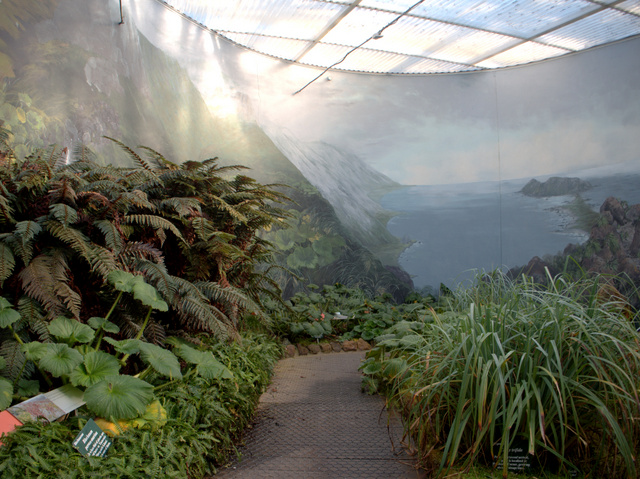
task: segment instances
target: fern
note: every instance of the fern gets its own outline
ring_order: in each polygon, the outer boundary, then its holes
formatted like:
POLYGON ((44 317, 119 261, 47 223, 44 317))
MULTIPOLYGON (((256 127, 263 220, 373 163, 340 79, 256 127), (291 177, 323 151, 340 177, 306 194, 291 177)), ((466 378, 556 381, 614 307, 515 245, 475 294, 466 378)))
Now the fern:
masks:
POLYGON ((118 254, 124 246, 124 241, 121 233, 115 225, 115 224, 108 220, 98 220, 93 223, 102 233, 105 239, 106 246, 118 254))
POLYGON ((45 229, 52 235, 70 246, 84 258, 85 260, 90 261, 91 259, 89 238, 85 234, 78 230, 67 226, 55 220, 46 220, 44 224, 45 229))
POLYGON ((84 162, 93 163, 98 159, 95 153, 83 143, 76 143, 73 148, 72 152, 75 163, 79 163, 84 162))
POLYGON ((25 371, 25 367, 26 359, 20 348, 20 344, 14 339, 5 339, 0 346, 0 356, 5 360, 6 364, 5 368, 2 371, 2 375, 15 382, 16 382, 20 379, 25 371))
POLYGON ((15 259, 12 251, 10 247, 4 242, 0 242, 0 288, 5 280, 9 278, 13 272, 15 265, 15 259))
POLYGON ((151 227, 157 229, 169 230, 179 239, 183 242, 185 241, 182 235, 173 223, 159 216, 153 215, 135 214, 125 216, 123 220, 125 223, 134 224, 151 227))
POLYGON ((134 164, 150 172, 153 172, 153 168, 144 160, 132 149, 123 143, 111 137, 105 136, 105 138, 110 140, 117 144, 121 149, 125 151, 132 160, 134 164))
POLYGON ((47 327, 48 323, 45 321, 45 317, 38 302, 27 296, 22 296, 17 304, 17 311, 21 314, 21 318, 28 324, 30 330, 35 333, 39 341, 45 342, 50 339, 50 334, 47 327))
POLYGON ((59 203, 49 205, 50 214, 57 220, 65 226, 76 223, 78 219, 78 215, 77 211, 73 208, 65 204, 59 203))
POLYGON ((13 215, 12 217, 14 211, 9 202, 9 199, 4 194, 0 196, 0 223, 9 223, 14 222, 13 215))
POLYGON ((128 258, 145 259, 150 260, 156 263, 164 264, 164 258, 161 250, 158 249, 147 243, 139 242, 127 242, 123 247, 119 254, 121 259, 126 262, 128 258))
POLYGON ((57 273, 59 270, 57 262, 60 261, 60 257, 53 257, 46 255, 39 255, 32 260, 30 264, 21 271, 18 276, 22 283, 23 289, 27 295, 41 304, 48 313, 48 317, 52 318, 59 315, 63 315, 66 311, 65 306, 57 296, 56 290, 59 290, 54 274, 54 269, 57 273))

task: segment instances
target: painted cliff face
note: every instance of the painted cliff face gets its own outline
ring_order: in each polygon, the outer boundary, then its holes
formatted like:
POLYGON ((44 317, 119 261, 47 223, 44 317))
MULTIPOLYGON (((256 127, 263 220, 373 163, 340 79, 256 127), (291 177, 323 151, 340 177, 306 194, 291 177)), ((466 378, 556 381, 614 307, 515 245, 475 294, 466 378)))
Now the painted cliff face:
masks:
POLYGON ((53 142, 69 147, 80 141, 98 150, 106 163, 125 161, 105 136, 117 138, 131 145, 146 144, 178 162, 218 155, 224 163, 250 165, 250 174, 263 181, 293 184, 301 202, 293 234, 268 232, 283 254, 283 263, 321 281, 332 282, 372 274, 387 287, 394 282, 380 267, 368 269, 371 254, 388 266, 400 265, 413 276, 416 286, 452 285, 469 276, 467 269, 523 265, 532 257, 558 253, 569 243, 586 243, 589 211, 597 210, 606 196, 617 195, 629 203, 640 202, 636 195, 640 163, 640 64, 638 39, 538 64, 500 71, 434 76, 377 76, 330 72, 298 94, 294 94, 320 72, 285 63, 238 48, 191 23, 154 0, 123 1, 125 21, 121 26, 117 2, 66 0, 3 0, 0 4, 0 117, 10 131, 17 155, 53 142), (593 188, 577 193, 532 197, 520 192, 531 178, 543 180, 553 176, 577 177, 590 182, 593 188))

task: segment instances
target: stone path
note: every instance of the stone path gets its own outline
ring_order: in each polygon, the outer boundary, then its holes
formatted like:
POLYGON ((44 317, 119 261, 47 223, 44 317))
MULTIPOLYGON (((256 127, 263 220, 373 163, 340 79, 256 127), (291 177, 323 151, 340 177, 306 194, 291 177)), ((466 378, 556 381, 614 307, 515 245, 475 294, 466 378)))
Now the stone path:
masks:
POLYGON ((248 433, 245 447, 241 449, 241 460, 226 468, 221 468, 216 476, 231 479, 260 479, 264 478, 293 479, 357 478, 378 479, 414 479, 422 477, 412 466, 412 462, 401 446, 402 427, 398 419, 389 419, 382 398, 361 393, 361 376, 357 367, 364 356, 363 352, 338 353, 299 356, 282 360, 277 364, 273 382, 261 398, 254 426, 248 433))

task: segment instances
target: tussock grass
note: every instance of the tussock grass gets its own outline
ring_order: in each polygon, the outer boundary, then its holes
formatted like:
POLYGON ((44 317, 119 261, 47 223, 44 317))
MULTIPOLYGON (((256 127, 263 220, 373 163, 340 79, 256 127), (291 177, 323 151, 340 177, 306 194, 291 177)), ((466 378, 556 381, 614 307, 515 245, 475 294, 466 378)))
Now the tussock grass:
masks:
POLYGON ((604 278, 600 277, 570 283, 558 278, 550 278, 547 287, 527 281, 511 282, 499 272, 481 278, 474 288, 457 291, 450 300, 447 314, 432 314, 433 322, 423 329, 421 342, 405 341, 411 348, 378 355, 384 366, 403 358, 407 365, 387 375, 393 400, 404 411, 406 430, 416 444, 422 461, 442 476, 452 467, 469 466, 475 463, 494 464, 503 460, 503 476, 507 477, 508 449, 513 442, 524 443, 538 465, 566 471, 588 471, 595 477, 637 477, 636 453, 639 435, 640 400, 638 394, 640 366, 640 337, 629 319, 622 312, 629 310, 618 297, 601 295, 604 278))

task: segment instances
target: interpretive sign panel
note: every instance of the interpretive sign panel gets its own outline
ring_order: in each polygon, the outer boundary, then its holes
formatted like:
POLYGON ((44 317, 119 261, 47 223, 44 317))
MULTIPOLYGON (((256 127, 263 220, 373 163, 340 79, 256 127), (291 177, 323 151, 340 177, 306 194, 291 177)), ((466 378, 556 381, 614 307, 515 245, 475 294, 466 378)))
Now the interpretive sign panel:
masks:
MULTIPOLYGON (((513 443, 508 452, 508 462, 507 467, 510 472, 522 472, 531 468, 531 463, 532 455, 529 454, 525 443, 523 442, 519 444, 515 442, 513 443)), ((503 462, 501 458, 495 466, 498 470, 503 468, 503 462)))
POLYGON ((77 448, 82 455, 104 457, 112 444, 112 442, 104 432, 100 428, 93 419, 90 419, 73 442, 73 446, 77 448))

